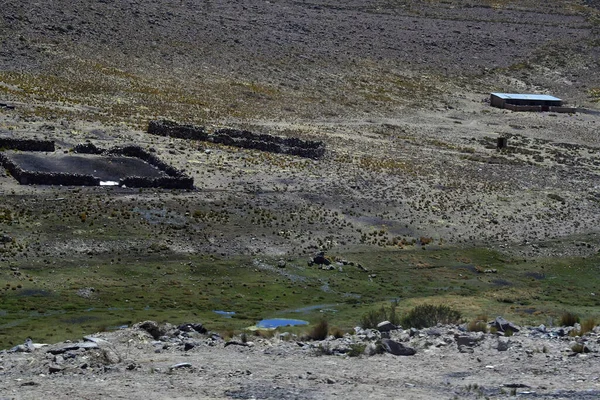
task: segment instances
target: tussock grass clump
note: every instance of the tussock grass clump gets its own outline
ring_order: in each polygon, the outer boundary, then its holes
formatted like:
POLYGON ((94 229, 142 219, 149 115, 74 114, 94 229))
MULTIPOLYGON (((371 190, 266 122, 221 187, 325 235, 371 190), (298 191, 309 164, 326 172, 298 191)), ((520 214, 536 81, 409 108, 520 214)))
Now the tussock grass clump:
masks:
POLYGON ((361 317, 360 326, 364 329, 375 329, 379 323, 384 321, 388 321, 395 325, 400 325, 400 319, 396 311, 396 304, 392 303, 388 309, 383 304, 380 309, 372 310, 365 314, 361 317))
POLYGON ((562 314, 560 321, 560 326, 574 326, 575 324, 580 322, 580 319, 578 315, 570 312, 566 312, 562 314))
POLYGON ((455 324, 460 322, 461 314, 459 311, 455 310, 448 306, 442 305, 430 305, 426 304, 417 306, 410 311, 402 320, 402 325, 406 327, 422 328, 434 326, 438 324, 455 324))
POLYGON ((308 337, 312 340, 322 340, 326 339, 328 335, 329 327, 327 320, 323 319, 318 323, 318 324, 314 326, 312 330, 308 333, 308 337))
POLYGON ((337 327, 334 327, 330 329, 330 334, 336 338, 341 338, 344 336, 345 332, 341 328, 337 327))
POLYGON ((468 323, 467 328, 468 331, 475 332, 480 332, 487 333, 488 329, 488 325, 487 323, 488 319, 488 315, 480 315, 468 323))
POLYGON ((587 333, 593 331, 594 327, 598 324, 596 324, 596 320, 593 318, 588 318, 582 322, 579 329, 574 329, 569 332, 569 336, 573 336, 572 337, 585 335, 587 333))
POLYGON ((271 329, 257 329, 259 330, 255 330, 254 333, 255 336, 268 339, 273 337, 275 334, 275 330, 271 329))

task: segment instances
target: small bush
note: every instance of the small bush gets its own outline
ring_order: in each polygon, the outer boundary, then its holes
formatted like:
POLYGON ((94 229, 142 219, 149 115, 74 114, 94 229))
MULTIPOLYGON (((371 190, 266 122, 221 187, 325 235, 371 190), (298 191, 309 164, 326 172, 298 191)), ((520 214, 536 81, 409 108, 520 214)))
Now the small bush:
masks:
POLYGON ((435 306, 424 304, 426 305, 421 305, 414 308, 402 319, 402 325, 406 327, 422 328, 434 326, 438 324, 455 324, 460 321, 461 315, 459 311, 455 310, 448 306, 442 305, 435 306))
POLYGON ((580 343, 576 343, 571 346, 571 350, 575 353, 582 353, 586 352, 586 346, 580 343))
POLYGON ((350 350, 347 354, 351 357, 357 357, 363 354, 366 348, 366 344, 362 343, 355 343, 350 345, 350 350))
POLYGON ((576 324, 574 323, 579 323, 580 319, 578 315, 570 312, 565 312, 561 317, 560 321, 560 325, 563 326, 573 326, 576 324))
POLYGON ((309 332, 308 337, 312 340, 323 340, 327 338, 329 329, 327 320, 323 319, 318 323, 318 324, 314 326, 312 330, 309 332))
POLYGON ((488 319, 488 315, 480 315, 473 320, 469 322, 467 326, 467 330, 473 332, 480 332, 487 333, 488 329, 488 325, 487 323, 488 319))
POLYGON ((388 321, 395 325, 400 325, 400 319, 396 312, 396 304, 397 303, 393 302, 388 309, 383 304, 380 309, 376 310, 372 310, 365 314, 361 317, 360 326, 364 329, 375 329, 379 323, 384 321, 388 321))

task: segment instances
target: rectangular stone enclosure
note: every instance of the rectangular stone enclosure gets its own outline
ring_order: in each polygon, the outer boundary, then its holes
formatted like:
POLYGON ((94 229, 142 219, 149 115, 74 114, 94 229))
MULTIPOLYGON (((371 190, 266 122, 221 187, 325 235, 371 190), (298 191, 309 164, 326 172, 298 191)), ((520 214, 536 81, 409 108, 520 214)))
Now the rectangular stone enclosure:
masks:
POLYGON ((59 153, 52 151, 46 151, 46 144, 34 141, 26 142, 7 139, 8 146, 23 151, 8 150, 0 152, 0 163, 20 184, 37 185, 90 186, 100 186, 104 185, 130 187, 148 187, 172 189, 193 189, 193 178, 164 162, 153 154, 133 145, 104 150, 97 147, 90 143, 75 146, 73 153, 59 153))
POLYGON ((129 176, 138 176, 152 178, 167 177, 165 173, 150 165, 142 160, 136 158, 112 155, 108 156, 91 154, 63 154, 34 152, 26 153, 21 153, 7 152, 6 155, 19 167, 23 170, 28 171, 51 173, 75 173, 94 176, 102 181, 109 181, 118 182, 122 179, 129 176))

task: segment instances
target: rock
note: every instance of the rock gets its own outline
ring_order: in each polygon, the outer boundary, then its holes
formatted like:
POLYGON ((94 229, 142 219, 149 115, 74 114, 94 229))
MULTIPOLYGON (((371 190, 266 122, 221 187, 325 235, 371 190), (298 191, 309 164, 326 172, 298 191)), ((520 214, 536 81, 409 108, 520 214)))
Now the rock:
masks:
POLYGON ((313 257, 312 261, 314 264, 323 265, 330 265, 331 263, 331 261, 327 258, 325 257, 325 253, 323 252, 321 252, 319 253, 313 257))
POLYGON ((285 268, 286 266, 286 261, 282 259, 280 259, 277 264, 278 267, 281 268, 285 268))
POLYGON ((106 348, 102 350, 103 357, 106 364, 110 365, 119 363, 121 360, 118 354, 113 350, 109 348, 106 348))
POLYGON ((384 322, 380 322, 377 326, 377 330, 380 332, 387 332, 398 329, 398 326, 397 326, 393 324, 389 321, 382 321, 384 322))
POLYGON ((156 340, 163 336, 165 332, 159 328, 159 326, 157 322, 153 321, 145 321, 143 322, 135 325, 134 328, 142 329, 148 333, 156 340))
POLYGON ((69 351, 82 349, 87 350, 92 349, 99 348, 98 344, 93 342, 82 342, 80 343, 76 343, 68 344, 64 346, 56 348, 49 349, 47 352, 54 355, 61 354, 65 353, 69 351))
POLYGON ((462 345, 460 346, 459 347, 459 352, 462 353, 467 353, 471 354, 474 353, 474 349, 471 347, 462 345))
POLYGON ((407 347, 400 343, 390 339, 382 339, 381 343, 384 350, 389 353, 394 355, 401 356, 411 356, 417 353, 414 348, 407 347))
POLYGON ((13 238, 10 236, 5 234, 1 234, 3 235, 0 235, 0 243, 9 243, 13 241, 13 238))
POLYGON ((95 296, 95 289, 92 287, 85 287, 87 288, 82 288, 77 291, 77 295, 83 298, 90 299, 94 298, 95 296))
POLYGON ((224 347, 227 347, 231 345, 235 345, 244 347, 248 347, 251 346, 247 343, 235 341, 232 340, 225 343, 224 347))
POLYGON ((64 370, 64 367, 54 364, 50 364, 49 367, 49 374, 56 373, 60 372, 64 370))
POLYGON ((369 343, 365 348, 363 352, 364 354, 368 356, 372 356, 378 353, 378 348, 376 344, 374 343, 369 343))
POLYGON ((88 335, 83 337, 84 341, 87 341, 95 343, 99 345, 108 345, 111 343, 106 340, 88 335))
POLYGON ((186 368, 192 368, 192 364, 190 363, 184 362, 182 363, 178 363, 170 366, 169 369, 170 370, 186 368))
POLYGON ((458 335, 456 336, 456 340, 458 347, 462 346, 473 347, 477 345, 483 338, 483 334, 479 331, 478 334, 464 334, 458 335))
POLYGON ((185 344, 184 342, 184 351, 188 351, 194 348, 195 346, 195 344, 190 342, 186 342, 185 344))
POLYGON ((205 334, 207 333, 207 329, 200 323, 188 323, 178 326, 178 330, 185 332, 196 332, 201 334, 205 334))
POLYGON ((498 337, 497 348, 498 351, 507 351, 509 348, 511 344, 511 342, 508 338, 504 337, 498 337))
POLYGON ((510 322, 499 316, 495 320, 493 324, 493 325, 497 330, 501 332, 505 332, 508 330, 512 331, 514 333, 519 332, 520 330, 517 326, 510 322))

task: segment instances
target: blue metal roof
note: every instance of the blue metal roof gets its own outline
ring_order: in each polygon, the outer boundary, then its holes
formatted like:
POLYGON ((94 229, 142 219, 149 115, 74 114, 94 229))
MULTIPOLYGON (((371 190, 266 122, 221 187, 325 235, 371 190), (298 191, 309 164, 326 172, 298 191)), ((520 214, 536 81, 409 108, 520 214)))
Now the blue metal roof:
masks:
POLYGON ((561 101, 561 99, 550 95, 534 94, 520 94, 498 93, 491 93, 491 94, 503 99, 522 100, 529 100, 552 101, 561 101))

